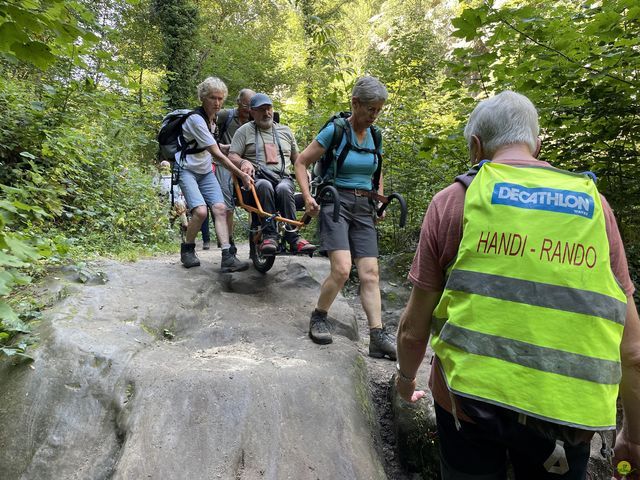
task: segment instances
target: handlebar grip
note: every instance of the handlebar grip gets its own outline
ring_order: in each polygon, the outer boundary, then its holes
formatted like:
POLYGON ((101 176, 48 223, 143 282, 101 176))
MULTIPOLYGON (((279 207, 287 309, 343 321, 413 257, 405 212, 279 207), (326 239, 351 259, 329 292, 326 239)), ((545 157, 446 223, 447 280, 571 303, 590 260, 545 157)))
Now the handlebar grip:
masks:
POLYGON ((326 185, 322 187, 316 198, 318 202, 321 202, 326 194, 330 194, 329 195, 334 206, 332 219, 334 223, 338 222, 340 217, 340 206, 339 195, 337 190, 334 186, 330 185, 326 185))
POLYGON ((400 194, 396 193, 393 193, 387 196, 387 202, 382 204, 377 213, 378 217, 380 217, 386 209, 389 204, 392 200, 396 199, 400 205, 400 216, 399 225, 401 229, 406 225, 407 215, 407 207, 406 202, 400 194))

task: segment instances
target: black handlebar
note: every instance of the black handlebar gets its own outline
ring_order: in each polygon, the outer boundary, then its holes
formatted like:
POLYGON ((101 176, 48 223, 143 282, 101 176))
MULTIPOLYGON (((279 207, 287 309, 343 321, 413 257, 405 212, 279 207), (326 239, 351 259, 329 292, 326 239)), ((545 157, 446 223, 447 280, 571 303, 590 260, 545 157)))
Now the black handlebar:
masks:
POLYGON ((316 198, 317 202, 321 202, 327 194, 331 197, 331 201, 334 206, 332 219, 334 223, 339 221, 340 215, 340 198, 337 190, 334 186, 330 185, 326 185, 321 188, 316 198))
POLYGON ((407 215, 407 207, 406 202, 400 194, 396 193, 392 193, 386 197, 388 202, 384 202, 378 210, 377 213, 378 217, 380 217, 386 209, 390 202, 395 199, 399 202, 400 206, 400 216, 399 225, 401 229, 406 225, 407 215))
MULTIPOLYGON (((315 198, 318 203, 322 201, 325 196, 331 198, 327 198, 334 206, 332 218, 333 222, 338 222, 340 217, 340 204, 338 191, 331 185, 326 185, 321 188, 318 194, 315 198)), ((306 225, 310 223, 313 217, 312 217, 305 213, 302 218, 301 221, 306 225)))

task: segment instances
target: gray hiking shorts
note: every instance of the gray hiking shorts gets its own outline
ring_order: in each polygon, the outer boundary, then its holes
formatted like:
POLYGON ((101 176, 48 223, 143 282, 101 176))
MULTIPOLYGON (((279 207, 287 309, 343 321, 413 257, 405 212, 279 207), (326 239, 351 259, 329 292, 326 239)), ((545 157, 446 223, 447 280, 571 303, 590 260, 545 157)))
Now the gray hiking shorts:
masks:
POLYGON ((333 222, 332 218, 334 207, 333 202, 322 202, 319 217, 320 243, 320 251, 350 250, 352 258, 373 257, 378 257, 378 249, 377 234, 374 221, 375 212, 372 200, 366 197, 354 195, 356 193, 339 190, 340 202, 340 217, 338 222, 333 222))

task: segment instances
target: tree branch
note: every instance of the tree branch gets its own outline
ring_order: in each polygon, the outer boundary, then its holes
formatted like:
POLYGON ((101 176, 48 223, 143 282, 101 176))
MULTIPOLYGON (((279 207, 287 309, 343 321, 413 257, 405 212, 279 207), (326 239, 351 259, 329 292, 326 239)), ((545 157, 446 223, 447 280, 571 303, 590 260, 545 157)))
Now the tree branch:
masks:
POLYGON ((635 87, 636 85, 632 82, 608 73, 602 70, 587 66, 573 59, 564 53, 557 49, 543 43, 522 31, 500 16, 498 11, 485 2, 485 3, 489 9, 494 11, 499 21, 508 27, 537 45, 543 48, 553 52, 560 56, 569 62, 589 71, 599 74, 601 74, 612 79, 629 85, 635 87))

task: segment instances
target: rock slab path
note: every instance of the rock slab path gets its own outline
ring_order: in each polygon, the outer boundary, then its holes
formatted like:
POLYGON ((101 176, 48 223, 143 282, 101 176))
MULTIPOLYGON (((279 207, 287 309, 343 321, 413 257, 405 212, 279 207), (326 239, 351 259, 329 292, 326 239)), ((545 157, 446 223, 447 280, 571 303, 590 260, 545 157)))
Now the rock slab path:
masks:
POLYGON ((36 361, 23 365, 0 364, 0 478, 35 479, 377 479, 387 478, 380 453, 375 409, 369 391, 366 364, 359 350, 356 313, 346 300, 339 296, 330 315, 336 319, 333 345, 317 346, 307 338, 309 314, 316 301, 319 283, 328 271, 328 261, 320 258, 279 257, 273 269, 265 276, 252 269, 236 274, 219 274, 219 251, 201 253, 202 267, 185 270, 174 255, 124 264, 105 260, 97 268, 103 273, 82 286, 63 276, 51 280, 48 289, 64 293, 38 326, 39 343, 32 351, 36 361))

